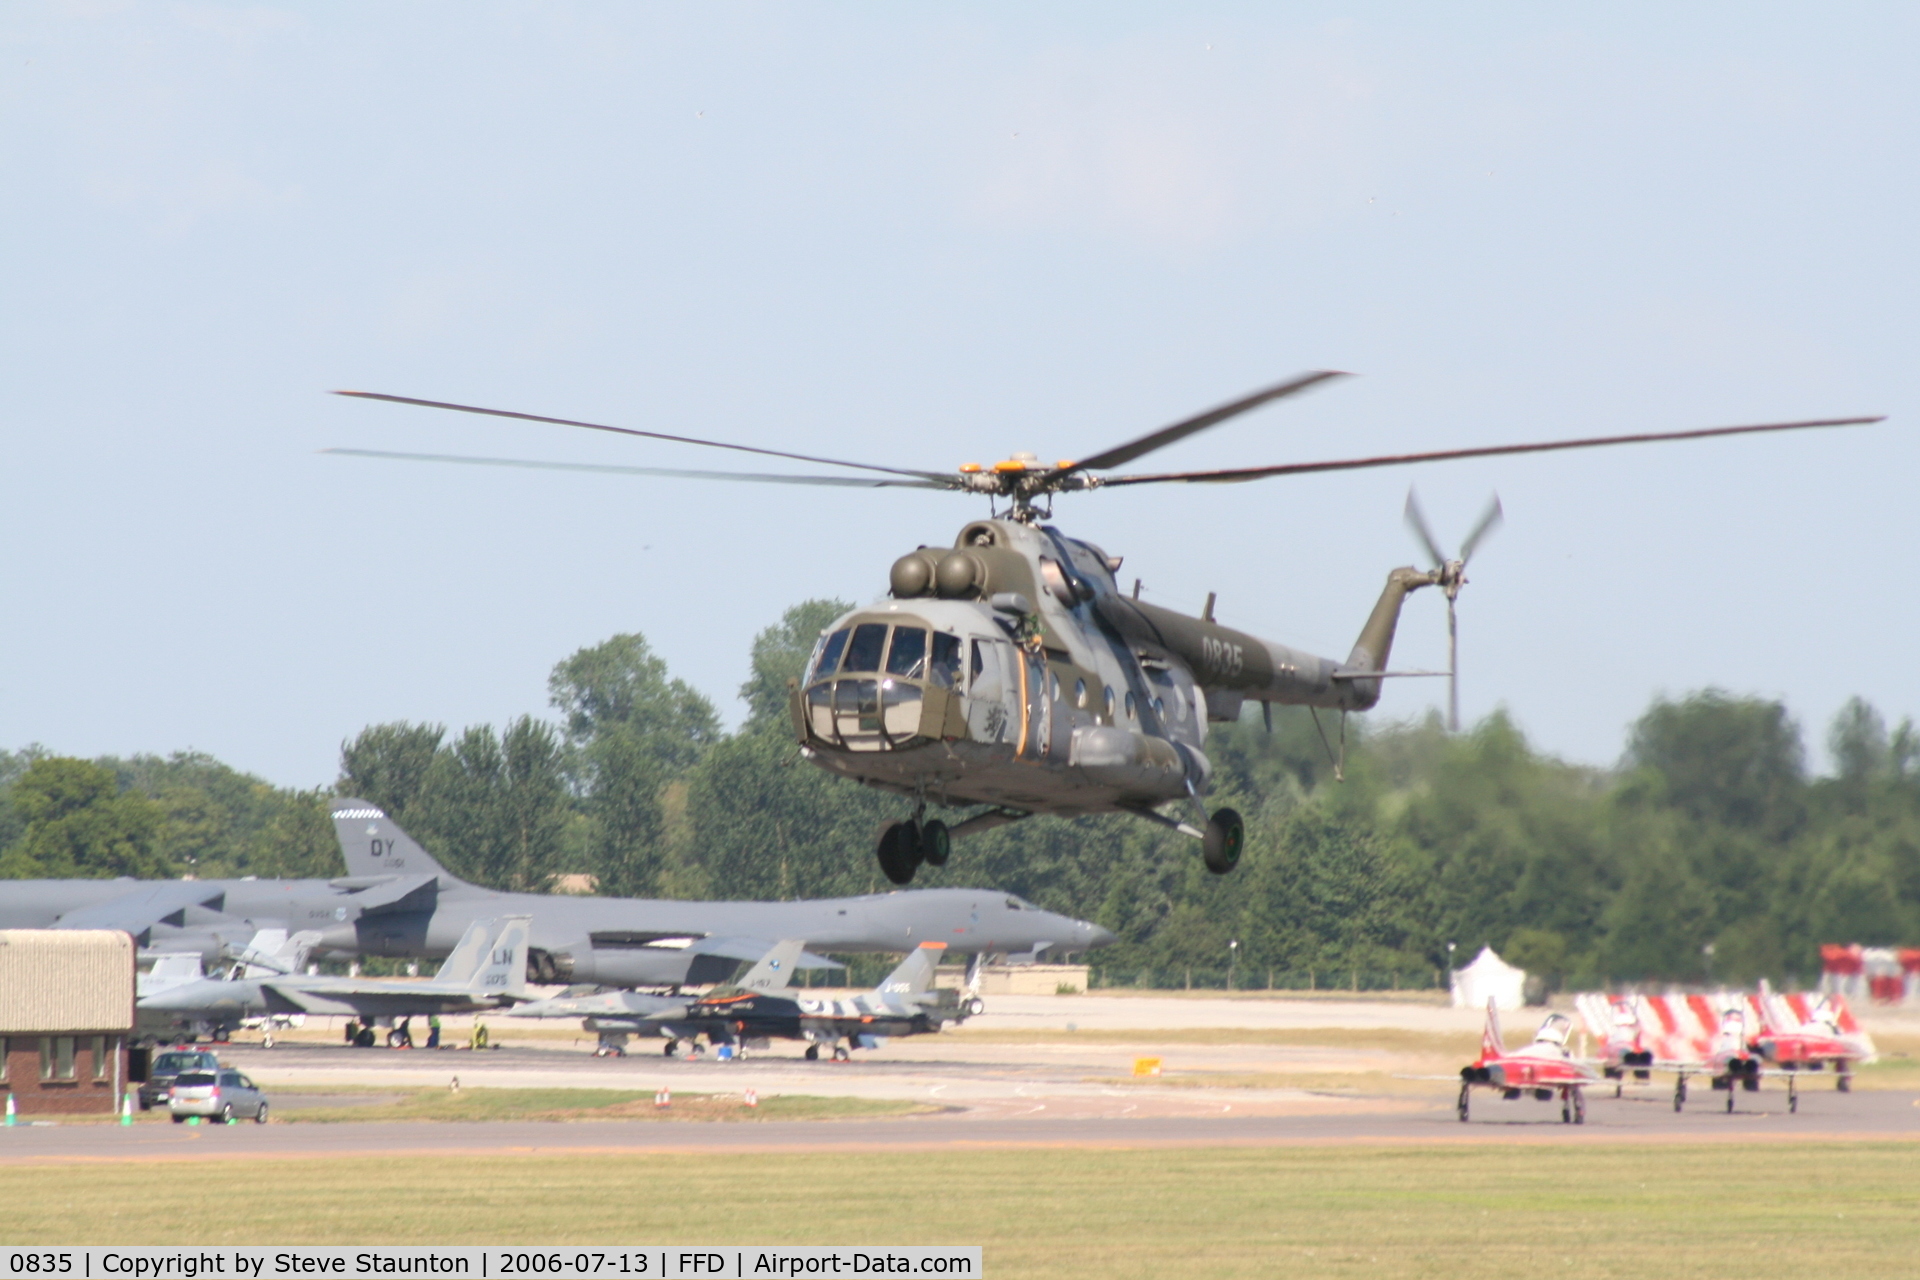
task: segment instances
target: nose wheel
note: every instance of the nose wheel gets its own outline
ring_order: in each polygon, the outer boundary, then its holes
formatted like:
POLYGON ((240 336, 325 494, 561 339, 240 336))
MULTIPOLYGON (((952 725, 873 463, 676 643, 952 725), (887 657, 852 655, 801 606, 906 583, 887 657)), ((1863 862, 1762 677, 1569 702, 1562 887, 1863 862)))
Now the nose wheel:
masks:
POLYGON ((944 866, 950 858, 951 836, 945 823, 937 819, 922 822, 909 820, 892 824, 882 833, 877 850, 877 858, 883 874, 895 885, 908 885, 921 863, 937 867, 944 866))

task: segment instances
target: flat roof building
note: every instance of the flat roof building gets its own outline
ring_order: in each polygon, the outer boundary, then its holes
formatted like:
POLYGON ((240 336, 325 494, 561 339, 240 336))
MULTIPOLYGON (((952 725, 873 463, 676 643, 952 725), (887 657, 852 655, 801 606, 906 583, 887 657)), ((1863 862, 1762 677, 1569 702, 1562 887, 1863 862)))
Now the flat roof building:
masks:
POLYGON ((19 1115, 112 1113, 128 1086, 127 1046, 134 1024, 136 951, 130 934, 107 930, 0 930, 0 1086, 19 1115))

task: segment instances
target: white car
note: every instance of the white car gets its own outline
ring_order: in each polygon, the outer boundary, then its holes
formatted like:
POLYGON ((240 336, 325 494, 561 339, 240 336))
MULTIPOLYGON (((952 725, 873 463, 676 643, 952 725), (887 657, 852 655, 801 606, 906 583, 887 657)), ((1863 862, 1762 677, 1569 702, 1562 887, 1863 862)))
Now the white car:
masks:
POLYGON ((257 1123, 264 1124, 268 1117, 268 1102, 257 1086, 241 1072, 230 1068, 223 1068, 215 1072, 203 1071, 184 1072, 175 1078, 169 1092, 169 1108, 174 1124, 183 1123, 191 1116, 200 1116, 228 1124, 249 1116, 257 1123))

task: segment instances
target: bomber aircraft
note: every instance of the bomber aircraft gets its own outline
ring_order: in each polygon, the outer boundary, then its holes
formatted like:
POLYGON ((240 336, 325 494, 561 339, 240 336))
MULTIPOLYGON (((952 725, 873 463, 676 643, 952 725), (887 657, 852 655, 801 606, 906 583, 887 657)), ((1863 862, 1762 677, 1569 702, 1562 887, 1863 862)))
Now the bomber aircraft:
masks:
MULTIPOLYGON (((361 799, 338 799, 331 807, 348 874, 333 879, 101 880, 14 881, 0 897, 0 928, 107 928, 129 932, 147 954, 198 952, 209 971, 242 950, 263 927, 318 933, 314 954, 332 957, 375 956, 436 959, 449 954, 474 920, 516 915, 532 918, 528 979, 540 983, 592 983, 609 986, 698 985, 725 980, 783 938, 806 937, 823 950, 846 953, 903 951, 931 938, 958 952, 1023 954, 1080 951, 1109 944, 1114 935, 1097 925, 1040 909, 1014 895, 981 889, 938 889, 791 902, 701 902, 500 892, 466 882, 447 871, 376 806, 361 799)), ((827 962, 812 956, 802 966, 819 967, 827 962)))

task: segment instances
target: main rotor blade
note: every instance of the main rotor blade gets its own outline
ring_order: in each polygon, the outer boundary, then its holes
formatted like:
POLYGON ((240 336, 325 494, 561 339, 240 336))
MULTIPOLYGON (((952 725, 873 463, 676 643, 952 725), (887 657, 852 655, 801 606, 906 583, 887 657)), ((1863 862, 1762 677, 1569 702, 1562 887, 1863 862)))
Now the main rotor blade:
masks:
POLYGON ((1489 505, 1465 540, 1461 548, 1460 558, 1463 566, 1471 560, 1475 550, 1482 540, 1497 529, 1504 520, 1503 509, 1497 494, 1492 497, 1489 505))
POLYGON ((824 486, 871 488, 908 488, 951 490, 960 487, 955 483, 936 483, 929 480, 743 473, 493 458, 469 456, 407 453, 346 448, 329 448, 318 451, 324 454, 384 459, 486 466, 713 480, 824 486))
POLYGON ((1200 483, 1232 483, 1286 475, 1352 470, 1491 456, 1543 452, 1626 444, 1695 439, 1816 428, 1870 424, 1886 420, 1881 416, 1750 425, 1482 447, 1239 469, 1101 477, 1100 487, 1165 482, 1200 483))
POLYGON ((1056 477, 1082 470, 1102 470, 1120 466, 1271 401, 1298 393, 1326 380, 1347 375, 1338 371, 1318 371, 1305 374, 1158 430, 1127 443, 1058 468, 1049 474, 1056 477))
POLYGON ((1404 510, 1404 518, 1429 555, 1432 566, 1437 569, 1442 568, 1446 558, 1440 549, 1428 525, 1417 499, 1414 489, 1410 486, 1404 510))
POLYGON ((337 395, 557 425, 566 425, 601 431, 827 465, 832 465, 931 480, 946 479, 941 473, 903 469, 788 452, 764 448, 595 423, 373 392, 343 390, 332 393, 337 395))

